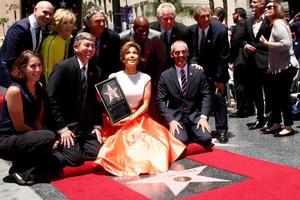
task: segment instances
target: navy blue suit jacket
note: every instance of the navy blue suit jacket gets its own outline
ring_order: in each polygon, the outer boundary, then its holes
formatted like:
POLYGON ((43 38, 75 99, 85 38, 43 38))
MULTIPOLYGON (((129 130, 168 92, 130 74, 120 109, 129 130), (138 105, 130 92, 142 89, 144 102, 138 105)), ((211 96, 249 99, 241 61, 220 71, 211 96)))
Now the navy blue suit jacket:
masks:
MULTIPOLYGON (((100 51, 98 57, 96 52, 94 56, 90 61, 90 63, 94 63, 99 67, 101 68, 101 79, 103 80, 107 79, 110 74, 118 71, 121 69, 120 60, 120 47, 121 43, 120 36, 112 30, 106 28, 103 32, 100 37, 100 44, 96 43, 96 51, 100 51)), ((82 31, 89 32, 90 32, 88 28, 86 28, 82 31)))
MULTIPOLYGON (((170 44, 172 44, 176 41, 178 40, 182 40, 186 42, 190 49, 191 39, 190 33, 188 27, 180 23, 176 22, 171 32, 170 39, 170 44)), ((154 22, 150 23, 150 28, 151 28, 155 30, 161 32, 161 28, 159 22, 154 22)), ((161 36, 162 38, 162 35, 161 36)))
MULTIPOLYGON (((174 64, 173 60, 170 56, 170 47, 174 42, 178 40, 182 40, 186 42, 191 53, 192 45, 191 35, 188 27, 180 23, 176 22, 171 32, 169 44, 171 45, 168 47, 166 47, 168 56, 168 62, 169 66, 172 66, 174 64)), ((157 31, 161 32, 161 28, 159 22, 154 22, 150 23, 150 28, 151 28, 157 31)), ((161 35, 162 41, 163 39, 163 35, 161 35)))
POLYGON ((20 55, 22 51, 27 50, 32 50, 33 47, 32 42, 32 37, 31 35, 29 19, 28 18, 24 18, 15 23, 9 28, 7 32, 0 51, 0 58, 1 66, 2 70, 0 70, 0 85, 3 86, 7 87, 9 83, 10 79, 9 73, 8 73, 14 63, 15 59, 20 55))
POLYGON ((246 59, 247 57, 245 51, 244 52, 243 42, 245 35, 245 24, 246 26, 245 20, 240 20, 232 29, 232 33, 230 42, 231 46, 230 63, 232 63, 235 65, 233 66, 242 65, 246 66, 246 59))
POLYGON ((194 24, 189 27, 192 33, 193 47, 193 55, 191 60, 191 64, 200 64, 203 68, 206 76, 208 80, 208 84, 212 87, 216 81, 219 82, 226 83, 229 78, 228 69, 228 65, 230 53, 227 28, 219 22, 211 19, 211 23, 206 37, 206 42, 204 46, 204 51, 200 52, 198 45, 198 24, 194 24))
POLYGON ((201 70, 197 70, 193 67, 189 66, 188 68, 187 85, 187 90, 186 95, 183 95, 178 79, 176 68, 172 67, 168 69, 162 73, 160 78, 158 88, 157 103, 162 116, 166 121, 168 123, 173 120, 180 121, 183 115, 187 115, 188 119, 193 123, 197 123, 200 119, 201 114, 208 116, 211 108, 209 98, 209 88, 204 74, 201 70))

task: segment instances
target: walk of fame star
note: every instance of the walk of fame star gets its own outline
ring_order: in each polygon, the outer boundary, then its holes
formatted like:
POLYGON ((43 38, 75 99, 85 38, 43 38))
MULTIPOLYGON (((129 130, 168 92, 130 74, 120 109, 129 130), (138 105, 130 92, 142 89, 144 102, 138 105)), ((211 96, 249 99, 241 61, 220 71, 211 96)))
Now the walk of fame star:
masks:
POLYGON ((188 169, 181 171, 175 171, 169 170, 168 172, 159 174, 153 177, 151 177, 139 180, 128 182, 125 184, 131 184, 150 183, 163 183, 168 186, 175 196, 176 196, 191 182, 230 182, 230 180, 227 180, 210 177, 198 175, 208 166, 201 166, 194 168, 188 169))
POLYGON ((61 8, 66 8, 66 4, 68 4, 63 0, 60 2, 60 3, 61 8))
POLYGON ((109 86, 111 85, 107 84, 107 92, 103 93, 108 96, 109 96, 109 100, 111 104, 111 101, 115 98, 120 98, 116 91, 117 91, 117 88, 113 88, 109 86))

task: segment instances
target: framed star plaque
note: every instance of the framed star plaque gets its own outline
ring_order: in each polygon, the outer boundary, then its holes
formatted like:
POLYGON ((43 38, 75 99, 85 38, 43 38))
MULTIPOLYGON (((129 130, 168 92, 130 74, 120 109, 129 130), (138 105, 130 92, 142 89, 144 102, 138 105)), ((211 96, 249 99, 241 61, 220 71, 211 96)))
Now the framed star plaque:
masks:
POLYGON ((101 97, 103 103, 108 115, 112 122, 114 124, 118 123, 121 120, 132 114, 131 110, 123 92, 116 78, 114 77, 115 78, 108 79, 99 83, 95 85, 97 91, 101 97))

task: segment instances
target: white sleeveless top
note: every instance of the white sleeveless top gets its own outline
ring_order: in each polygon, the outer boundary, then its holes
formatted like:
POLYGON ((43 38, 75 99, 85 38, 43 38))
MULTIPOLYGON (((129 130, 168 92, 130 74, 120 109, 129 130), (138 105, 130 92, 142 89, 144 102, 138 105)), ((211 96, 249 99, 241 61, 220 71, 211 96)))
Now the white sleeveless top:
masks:
POLYGON ((149 75, 141 72, 136 73, 138 74, 130 75, 126 74, 123 70, 118 72, 110 74, 109 77, 110 78, 116 77, 119 84, 124 94, 131 109, 135 109, 141 105, 143 99, 144 93, 145 88, 147 84, 151 79, 149 75))

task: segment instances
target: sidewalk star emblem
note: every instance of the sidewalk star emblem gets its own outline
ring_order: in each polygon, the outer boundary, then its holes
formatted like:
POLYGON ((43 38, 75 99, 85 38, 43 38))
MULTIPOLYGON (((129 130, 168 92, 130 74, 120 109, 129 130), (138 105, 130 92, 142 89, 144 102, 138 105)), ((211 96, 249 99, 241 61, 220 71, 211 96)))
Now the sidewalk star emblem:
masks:
POLYGON ((129 184, 150 183, 162 183, 166 184, 176 197, 190 182, 230 182, 230 180, 227 180, 215 178, 204 176, 198 175, 208 166, 201 166, 194 168, 188 169, 181 171, 175 171, 169 170, 168 172, 159 174, 153 177, 146 178, 139 180, 128 182, 126 183, 129 184))
POLYGON ((115 98, 120 98, 118 94, 117 93, 117 88, 115 88, 117 87, 113 88, 109 86, 111 85, 107 84, 107 92, 103 93, 108 96, 109 96, 109 100, 111 104, 111 101, 115 98))

